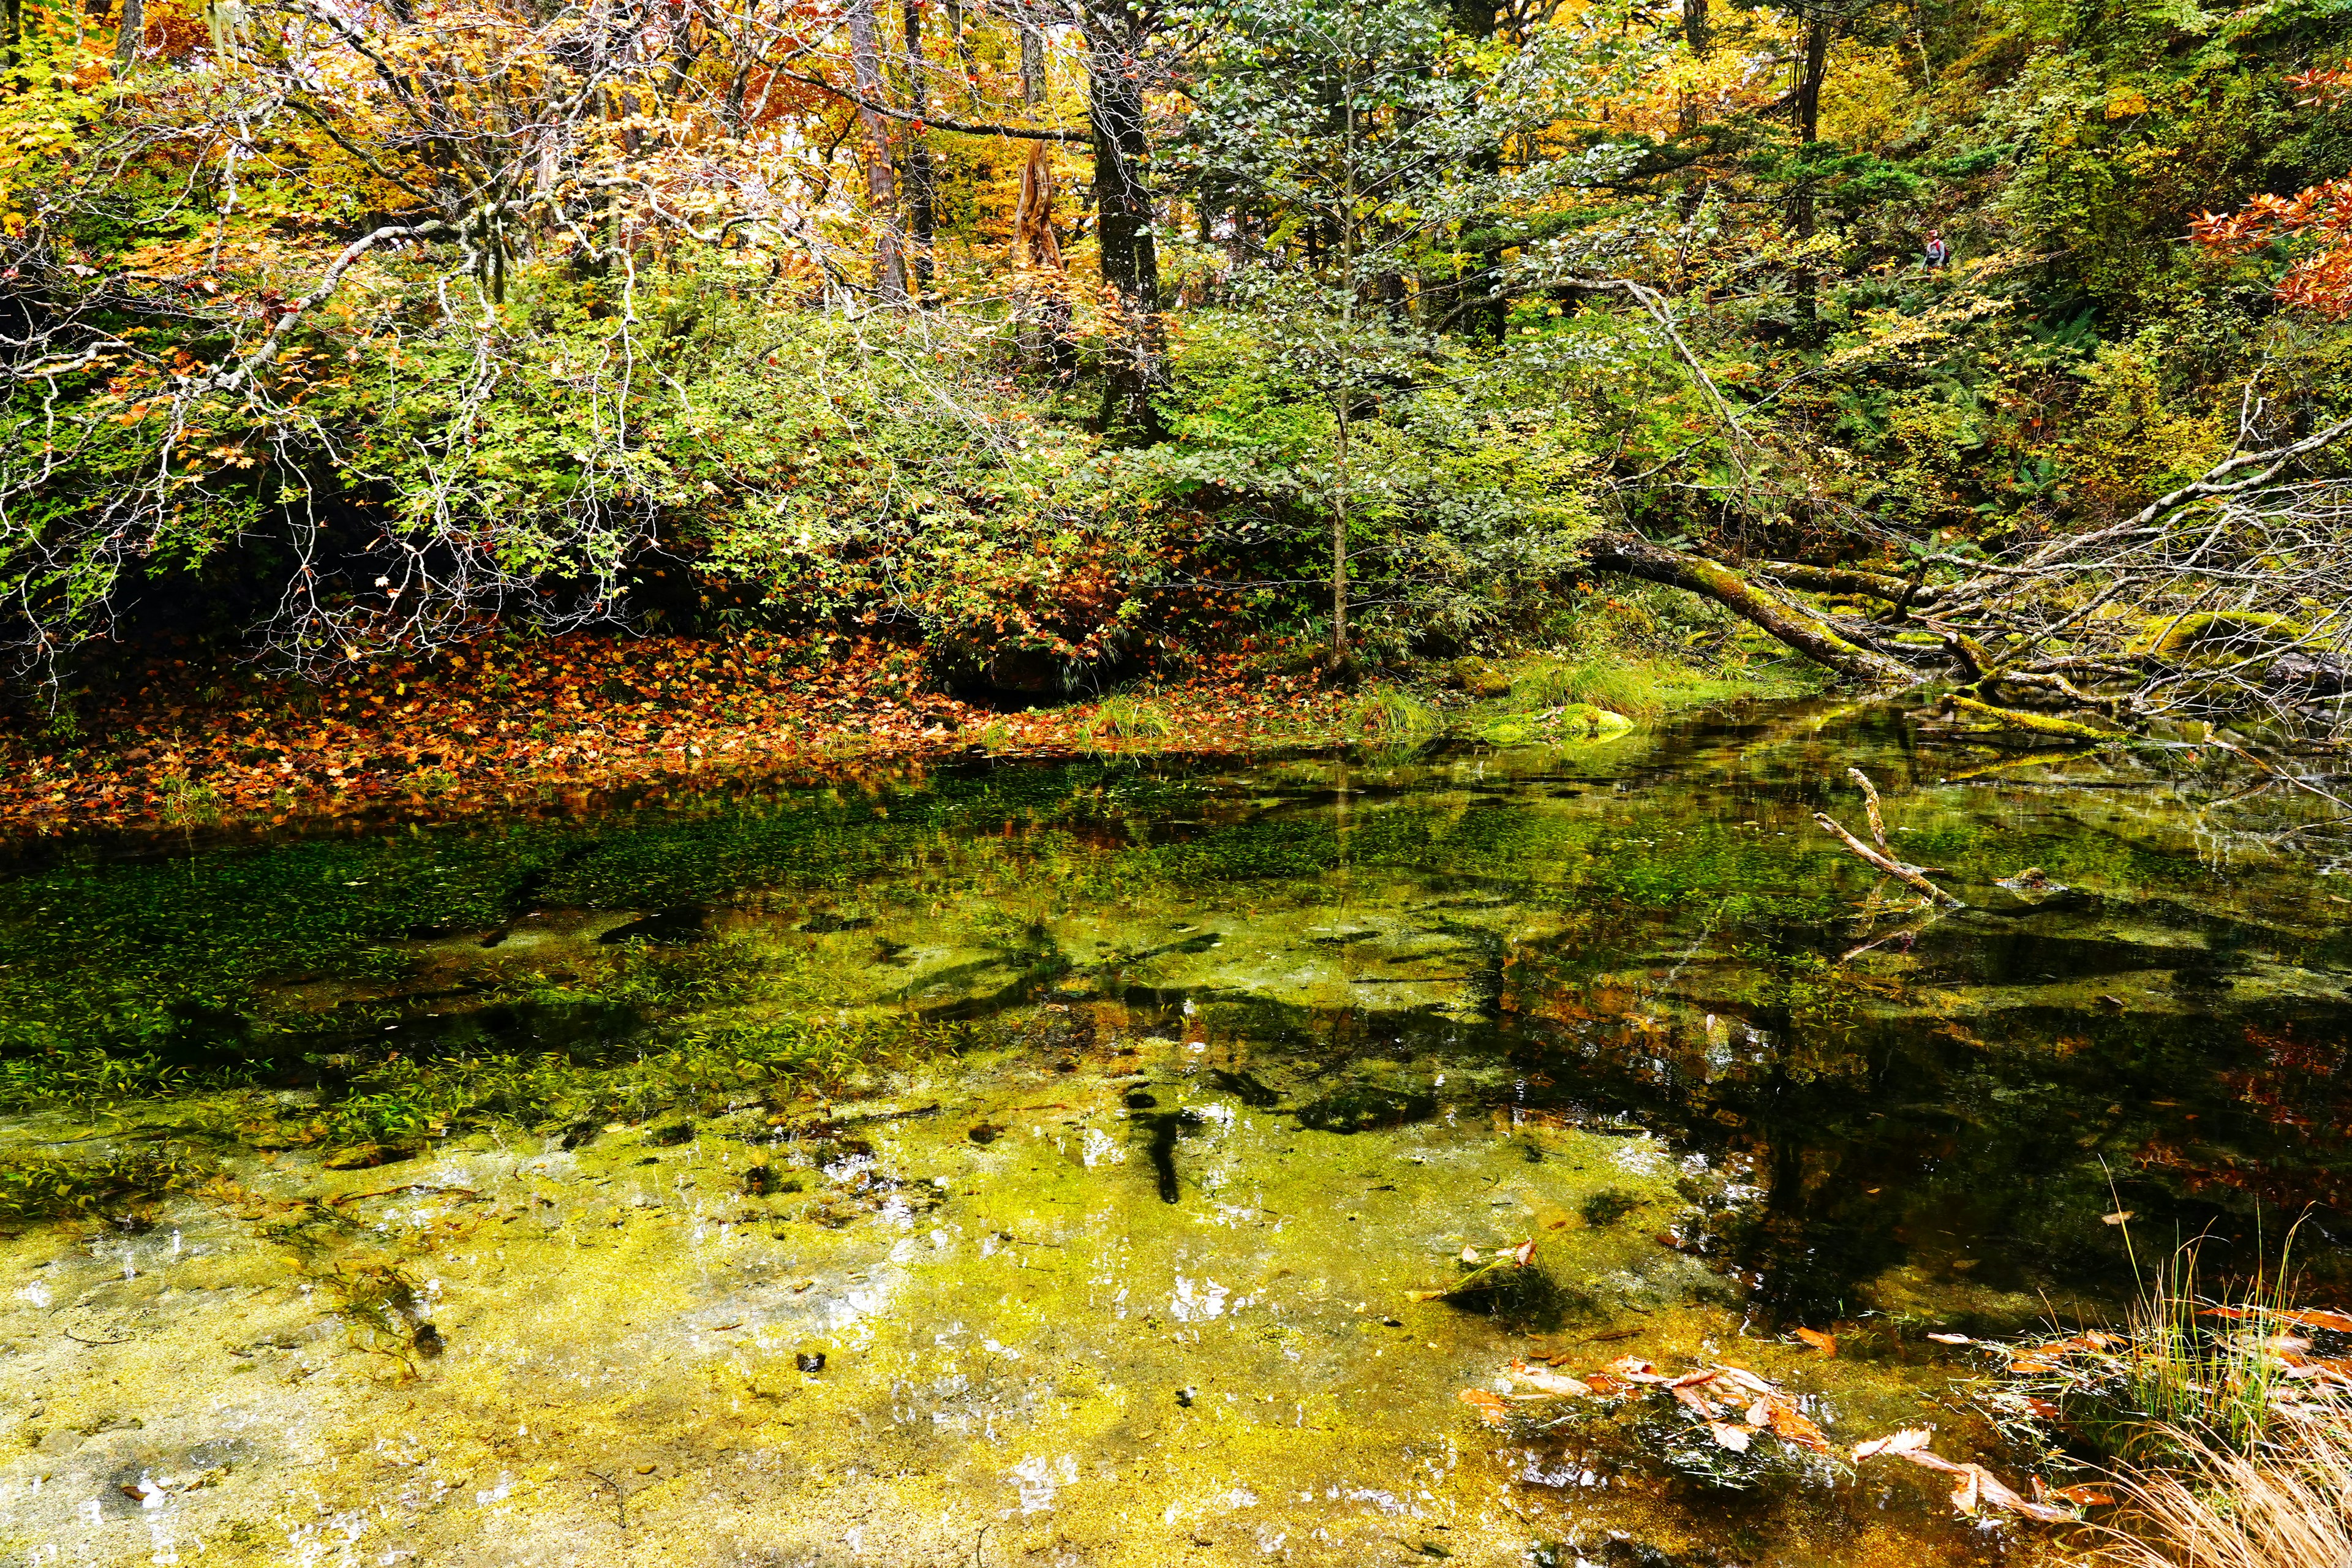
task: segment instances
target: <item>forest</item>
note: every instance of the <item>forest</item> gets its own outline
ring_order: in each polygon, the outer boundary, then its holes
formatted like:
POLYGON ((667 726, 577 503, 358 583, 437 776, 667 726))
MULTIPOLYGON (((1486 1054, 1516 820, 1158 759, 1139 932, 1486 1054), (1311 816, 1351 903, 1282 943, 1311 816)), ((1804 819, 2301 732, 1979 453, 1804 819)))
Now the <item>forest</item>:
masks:
POLYGON ((433 6, 100 1, 10 11, 5 207, 7 435, 0 455, 0 583, 16 704, 58 721, 158 638, 195 638, 214 664, 325 680, 461 648, 488 632, 875 639, 916 658, 933 689, 1099 694, 1241 650, 1349 679, 1550 645, 1645 639, 1671 658, 1753 633, 1847 682, 1948 680, 1965 728, 2130 730, 2163 717, 2253 722, 2284 743, 2333 738, 2348 678, 2346 311, 2352 307, 2352 125, 2342 16, 2317 0, 2207 11, 2126 4, 1553 5, 1305 4, 433 6))

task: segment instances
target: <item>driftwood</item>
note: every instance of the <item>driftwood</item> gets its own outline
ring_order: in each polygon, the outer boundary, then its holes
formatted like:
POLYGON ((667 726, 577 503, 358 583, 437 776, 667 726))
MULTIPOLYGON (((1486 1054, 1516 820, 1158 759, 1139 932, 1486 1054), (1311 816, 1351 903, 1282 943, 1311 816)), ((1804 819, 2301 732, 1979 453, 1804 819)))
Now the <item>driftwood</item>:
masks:
POLYGON ((1849 775, 1864 791, 1868 822, 1876 847, 1864 842, 1823 811, 1813 814, 1816 824, 1840 840, 1851 852, 1869 865, 1913 888, 1932 904, 1948 910, 1964 907, 1963 902, 1929 880, 1925 868, 1904 863, 1894 857, 1886 837, 1878 793, 1870 780, 1857 768, 1849 770, 1849 775))

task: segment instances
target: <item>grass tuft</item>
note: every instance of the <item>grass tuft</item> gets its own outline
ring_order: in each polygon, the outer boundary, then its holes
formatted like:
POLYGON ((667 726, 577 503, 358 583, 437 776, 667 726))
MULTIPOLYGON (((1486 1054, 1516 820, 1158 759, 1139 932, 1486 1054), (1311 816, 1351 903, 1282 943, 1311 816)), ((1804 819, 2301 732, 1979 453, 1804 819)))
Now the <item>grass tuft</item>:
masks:
POLYGON ((1118 740, 1162 740, 1173 732, 1174 725, 1165 709, 1152 699, 1119 693, 1105 699, 1084 726, 1085 734, 1096 742, 1118 740))
POLYGON ((2010 1384, 1990 1396, 1991 1408, 2021 1426, 2046 1422, 2105 1457, 2138 1464, 2162 1464, 2176 1449, 2192 1458, 2208 1447, 2249 1454, 2273 1436, 2339 1408, 2326 1352, 2314 1360, 2315 1338, 2352 1339, 2327 1325, 2342 1323, 2340 1315, 2296 1310, 2284 1256, 2277 1273, 2263 1272, 2209 1292, 2199 1280, 2199 1243, 2192 1240, 2147 1271, 2133 1258, 2140 1288, 2119 1331, 2091 1331, 2032 1341, 2010 1350, 2010 1384))
POLYGON ((1612 711, 1637 721, 1654 721, 1671 707, 1667 689, 1686 679, 1680 671, 1647 660, 1595 657, 1576 660, 1543 660, 1525 668, 1512 682, 1509 700, 1514 709, 1531 711, 1583 704, 1612 711))
POLYGON ((1366 688, 1344 719, 1345 732, 1359 742, 1381 750, 1410 750, 1426 742, 1443 728, 1443 719, 1436 710, 1411 690, 1396 685, 1381 684, 1366 688))
POLYGON ((2129 1469, 2116 1477, 2123 1511, 2095 1560, 2112 1568, 2312 1568, 2352 1563, 2352 1410, 2340 1400, 2316 1417, 2302 1419, 2247 1449, 2217 1443, 2195 1429, 2176 1429, 2167 1436, 2174 1462, 2160 1469, 2129 1469))

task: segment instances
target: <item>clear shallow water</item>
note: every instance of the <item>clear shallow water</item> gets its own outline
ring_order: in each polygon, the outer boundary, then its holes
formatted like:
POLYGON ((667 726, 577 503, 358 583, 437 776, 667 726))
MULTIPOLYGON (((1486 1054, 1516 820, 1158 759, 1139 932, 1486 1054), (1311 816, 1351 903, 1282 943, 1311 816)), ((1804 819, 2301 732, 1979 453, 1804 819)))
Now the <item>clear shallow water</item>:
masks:
POLYGON ((13 1160, 186 1150, 203 1185, 0 1237, 0 1540, 31 1562, 985 1563, 1528 1561, 1714 1563, 2033 1561, 2048 1537, 1955 1522, 1932 1479, 1778 1458, 1732 1473, 1677 1461, 1672 1420, 1490 1428, 1457 1395, 1544 1352, 1575 1373, 1633 1352, 1669 1369, 1727 1360, 1784 1384, 1839 1444, 1929 1421, 1948 1455, 2005 1462, 1953 1389, 1974 1365, 1927 1332, 2005 1333, 2108 1308, 2131 1277, 2108 1212, 2131 1209, 2142 1245, 2209 1230, 2209 1268, 2310 1210, 2297 1251, 2323 1299, 2340 1284, 2349 984, 2343 883, 2247 839, 2296 826, 2289 807, 2215 809, 2231 788, 2179 754, 2116 773, 2076 762, 1966 775, 1990 758, 1920 749, 1898 714, 1779 709, 1582 748, 1185 772, 1099 765, 740 792, 596 816, 242 844, 158 841, 29 850, 0 890, 0 1018, 12 1068, 140 1058, 180 1079, 86 1088, 112 1111, 26 1110, 2 1127, 13 1160), (1859 829, 1851 764, 1878 780, 1896 841, 1971 905, 1936 921, 1868 906, 1873 879, 1810 822, 1822 805, 1859 829), (751 1071, 678 1099, 659 1064, 808 1037, 813 1020, 883 1050, 819 1104, 751 1071), (1532 1238, 1535 1264, 1505 1295, 1431 1300, 1465 1265, 1532 1238), (331 1171, 363 1133, 404 1158, 331 1171), (2063 890, 2012 892, 1995 884, 2032 865, 2063 890), (1789 1337, 1798 1325, 1837 1331, 1833 1360, 1789 1337))

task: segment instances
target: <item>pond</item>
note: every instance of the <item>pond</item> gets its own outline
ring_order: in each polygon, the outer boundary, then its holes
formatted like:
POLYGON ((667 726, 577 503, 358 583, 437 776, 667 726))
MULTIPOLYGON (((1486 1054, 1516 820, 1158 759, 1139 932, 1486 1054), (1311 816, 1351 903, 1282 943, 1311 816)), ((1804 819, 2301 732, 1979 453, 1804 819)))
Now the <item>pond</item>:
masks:
POLYGON ((1928 1426, 1941 1453, 2027 1481, 1969 1394, 1984 1339, 2111 1317, 2149 1259, 2201 1233, 2211 1269, 2274 1262, 2284 1230, 2317 1298, 2344 1285, 2352 891, 2298 836, 2316 820, 2291 797, 2250 802, 2229 758, 2187 744, 2124 758, 2009 758, 1931 745, 1894 709, 1768 705, 1584 745, 1216 765, 1118 763, 947 770, 521 811, 503 821, 25 846, 0 887, 0 1132, 14 1215, 0 1232, 0 1538, 14 1561, 42 1563, 1931 1564, 2051 1560, 2065 1530, 1954 1513, 1947 1478, 1843 1458, 1859 1439, 1928 1426), (1818 809, 1866 834, 1852 766, 1884 792, 1889 842, 1966 902, 1930 915, 1814 825, 1818 809), (1706 1412, 1644 1380, 1730 1366, 1773 1399, 1706 1412))

